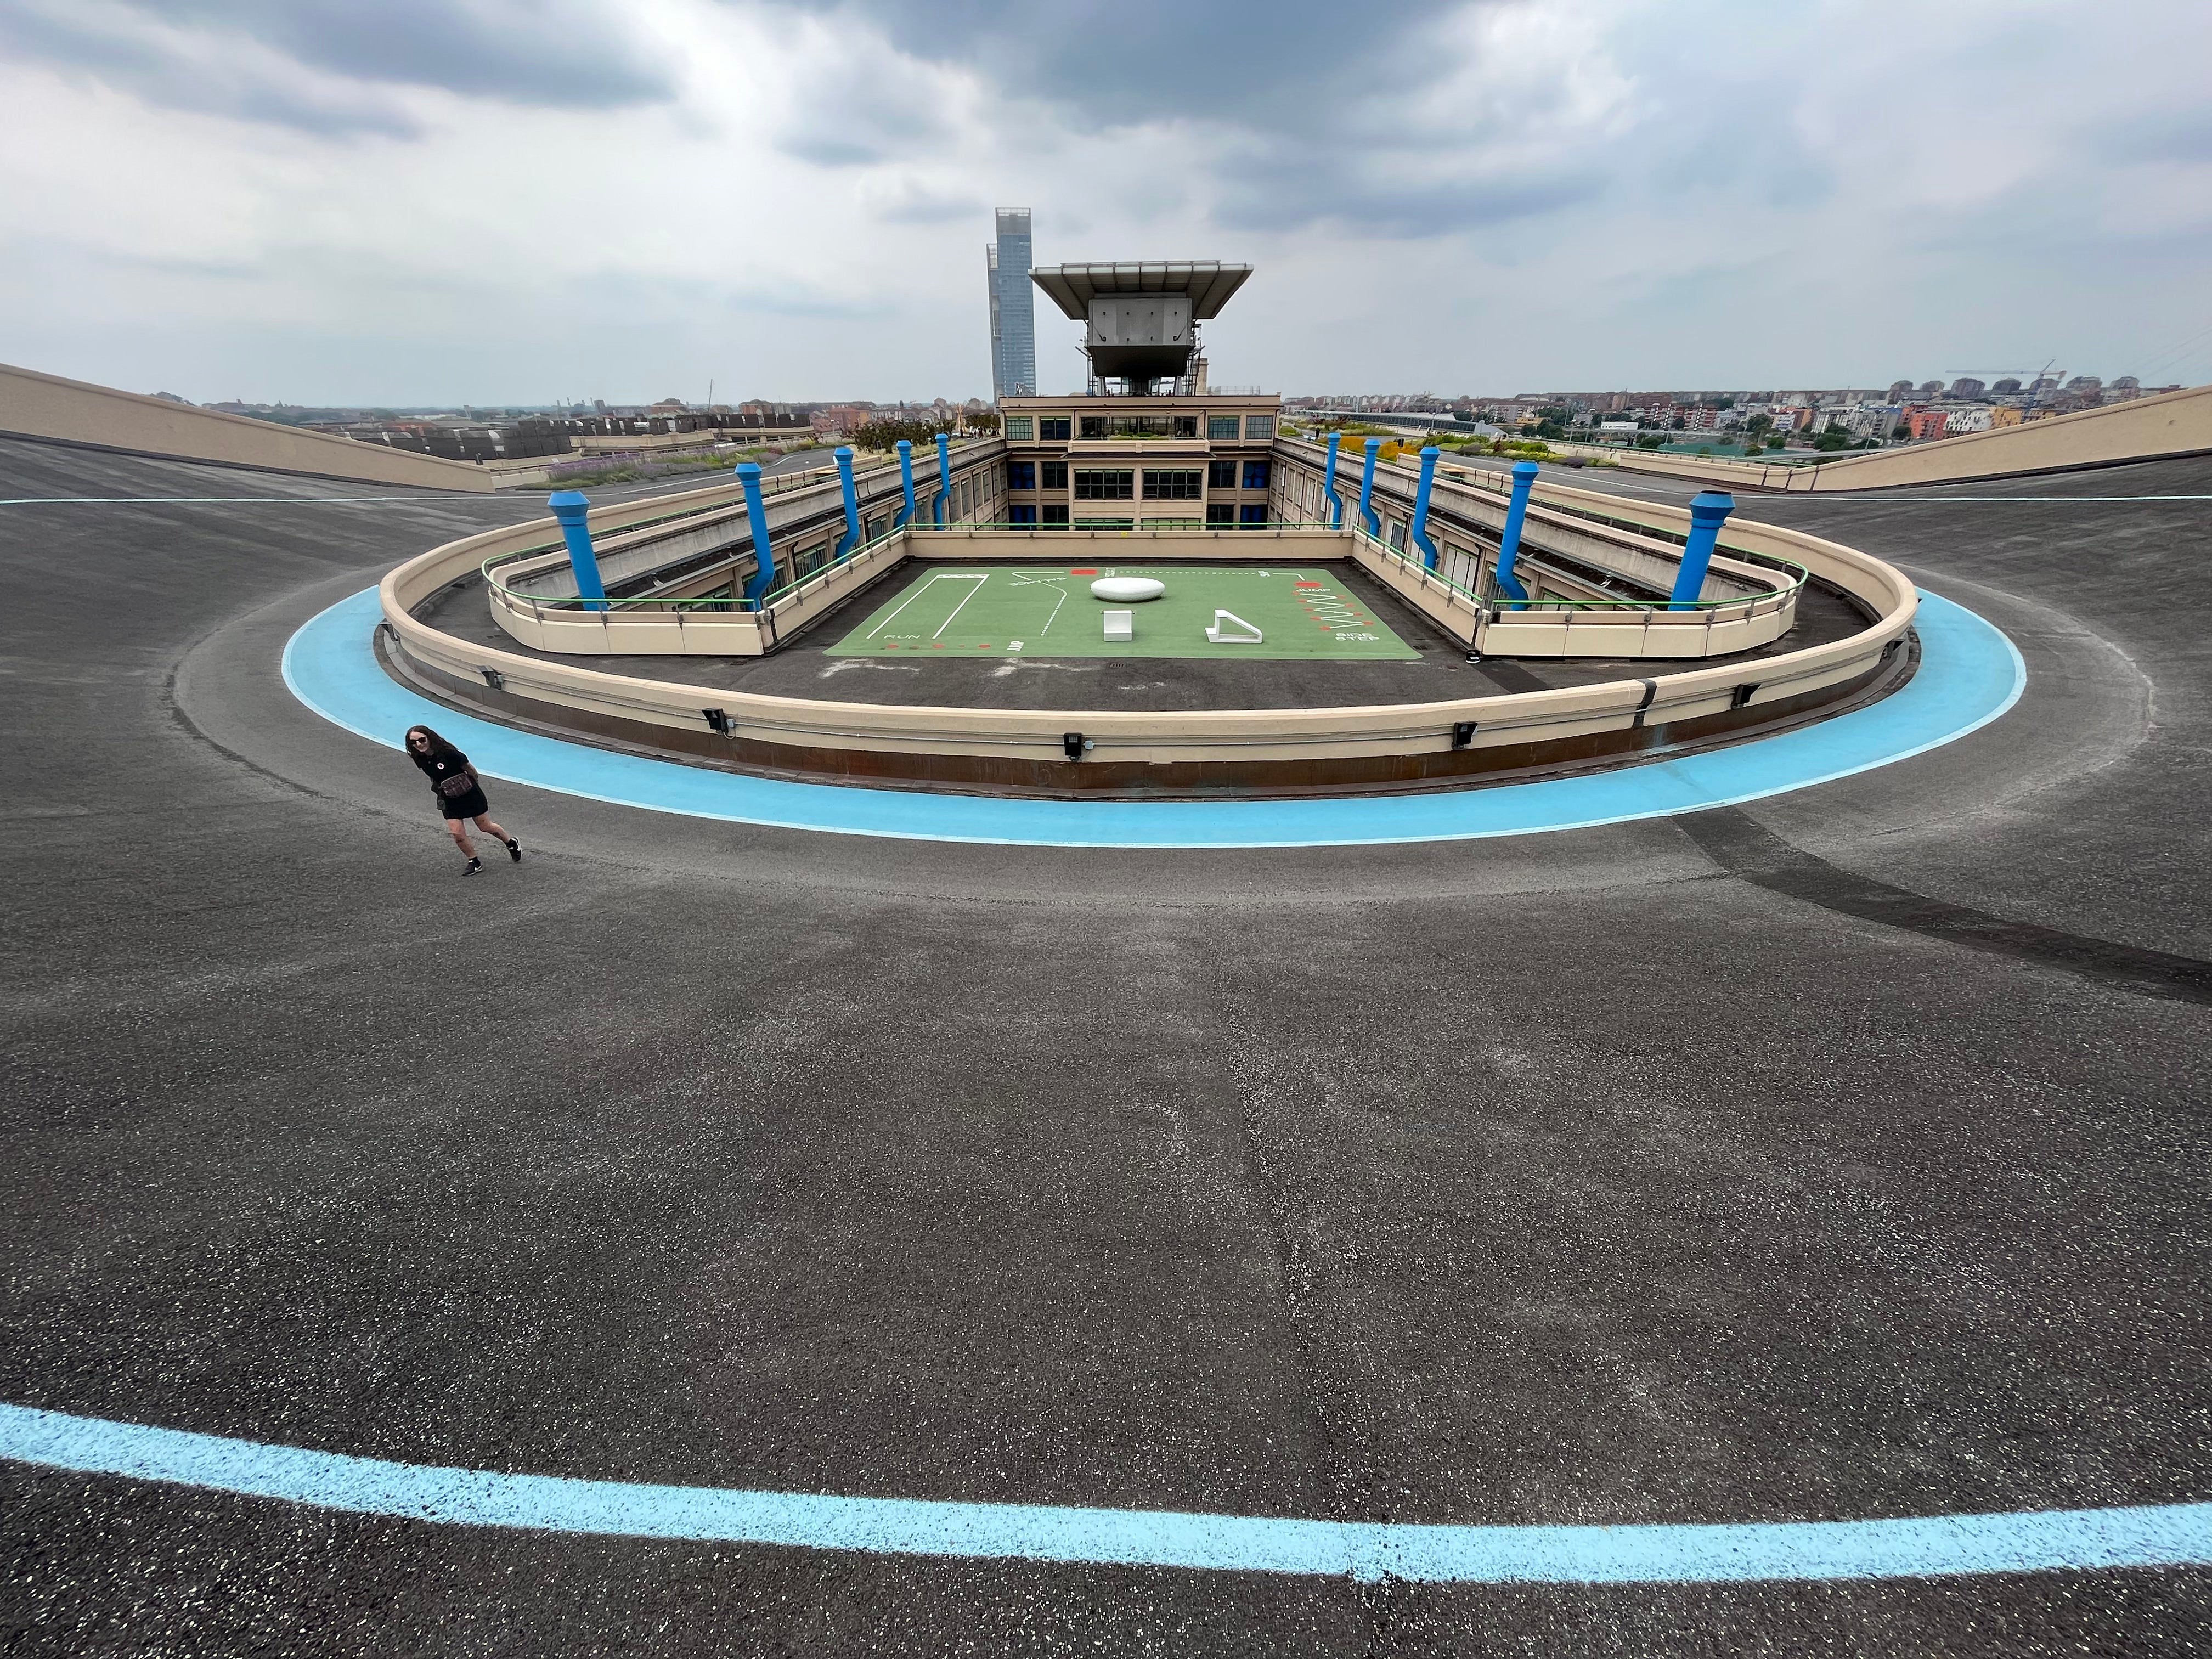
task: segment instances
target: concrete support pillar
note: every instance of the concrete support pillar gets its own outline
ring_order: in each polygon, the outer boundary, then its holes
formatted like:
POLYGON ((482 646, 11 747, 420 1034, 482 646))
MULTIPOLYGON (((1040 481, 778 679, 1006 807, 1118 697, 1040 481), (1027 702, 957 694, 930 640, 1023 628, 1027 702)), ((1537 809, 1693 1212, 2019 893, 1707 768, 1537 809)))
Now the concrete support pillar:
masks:
POLYGON ((584 494, 571 489, 552 493, 547 503, 559 523, 580 595, 586 602, 585 610, 605 612, 605 594, 587 523, 589 503, 584 494))
POLYGON ((1687 609, 1701 599, 1704 584, 1720 529, 1735 506, 1732 495, 1727 492, 1703 491, 1690 502, 1692 526, 1670 599, 1670 609, 1687 609))
POLYGON ((1334 491, 1341 433, 1333 431, 1328 434, 1324 476, 1324 492, 1327 503, 1326 514, 1328 527, 1333 530, 1342 528, 1344 501, 1334 491))
POLYGON ((898 440, 896 446, 900 468, 902 495, 902 505, 896 521, 896 527, 903 528, 914 520, 917 508, 912 464, 912 446, 909 440, 898 440))
POLYGON ((763 596, 775 586, 776 568, 761 489, 762 469, 756 463, 739 463, 734 469, 743 490, 757 564, 755 574, 748 581, 743 596, 749 608, 757 609, 763 596))
POLYGON ((1522 460, 1512 466, 1512 485, 1495 574, 1497 591, 1511 600, 1527 602, 1527 591, 1514 574, 1530 490, 1540 469, 1536 462, 1522 460))
POLYGON ((1364 442, 1364 459, 1358 510, 1370 535, 1379 540, 1382 536, 1382 522, 1371 507, 1371 496, 1375 475, 1382 440, 1370 436, 1364 442))
POLYGON ((949 435, 939 432, 935 440, 939 469, 938 489, 933 501, 933 522, 936 527, 945 528, 951 495, 951 471, 949 450, 949 435))
POLYGON ((1426 447, 1420 452, 1420 466, 1415 505, 1409 529, 1409 539, 1420 550, 1425 568, 1432 571, 1437 568, 1439 562, 1437 550, 1427 535, 1426 524, 1435 472, 1440 453, 1435 447, 1426 447))
POLYGON ((854 452, 850 447, 840 446, 834 453, 840 480, 847 523, 847 530, 836 544, 833 558, 842 559, 858 548, 862 541, 863 534, 854 473, 854 452))

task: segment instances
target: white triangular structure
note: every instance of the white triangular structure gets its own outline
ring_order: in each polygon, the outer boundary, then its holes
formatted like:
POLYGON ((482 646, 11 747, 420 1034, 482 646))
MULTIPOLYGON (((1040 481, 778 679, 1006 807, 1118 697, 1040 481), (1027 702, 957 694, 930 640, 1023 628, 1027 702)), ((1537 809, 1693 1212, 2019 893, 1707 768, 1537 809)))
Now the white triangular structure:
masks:
POLYGON ((1259 628, 1226 609, 1217 609, 1214 614, 1214 623, 1205 629, 1206 637, 1212 643, 1258 643, 1262 641, 1263 635, 1259 628), (1226 623, 1247 631, 1241 633, 1228 632, 1224 626, 1226 623))
POLYGON ((1108 641, 1130 641, 1133 639, 1133 611, 1125 609, 1109 609, 1103 612, 1103 638, 1108 641))

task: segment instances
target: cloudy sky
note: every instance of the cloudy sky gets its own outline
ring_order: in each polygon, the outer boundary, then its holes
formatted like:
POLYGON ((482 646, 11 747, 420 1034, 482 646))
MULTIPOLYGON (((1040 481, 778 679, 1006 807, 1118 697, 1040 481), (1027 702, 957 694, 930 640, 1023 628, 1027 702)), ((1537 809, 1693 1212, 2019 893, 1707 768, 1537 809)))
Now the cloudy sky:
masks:
MULTIPOLYGON (((698 398, 989 395, 982 249, 994 204, 1035 210, 1037 261, 1218 257, 1259 269, 1207 337, 1216 380, 1289 391, 1858 385, 2040 364, 2149 382, 2212 380, 2212 7, 2201 0, 1486 0, 1379 8, 1333 0, 866 0, 813 5, 709 0, 0 0, 0 360, 140 391, 313 403, 698 398)), ((1080 385, 1075 328, 1040 304, 1038 357, 1046 390, 1080 385)))

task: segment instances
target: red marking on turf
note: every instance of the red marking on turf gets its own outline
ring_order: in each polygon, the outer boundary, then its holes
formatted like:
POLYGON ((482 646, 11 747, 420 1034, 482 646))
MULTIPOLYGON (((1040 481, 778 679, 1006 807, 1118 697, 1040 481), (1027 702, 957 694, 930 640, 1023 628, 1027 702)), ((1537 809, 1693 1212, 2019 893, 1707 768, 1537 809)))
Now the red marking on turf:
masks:
POLYGON ((1097 568, 1070 568, 1069 574, 1073 576, 1094 576, 1099 574, 1097 568))
POLYGON ((1297 588, 1304 589, 1316 589, 1322 588, 1324 584, 1310 581, 1300 581, 1294 584, 1297 588))

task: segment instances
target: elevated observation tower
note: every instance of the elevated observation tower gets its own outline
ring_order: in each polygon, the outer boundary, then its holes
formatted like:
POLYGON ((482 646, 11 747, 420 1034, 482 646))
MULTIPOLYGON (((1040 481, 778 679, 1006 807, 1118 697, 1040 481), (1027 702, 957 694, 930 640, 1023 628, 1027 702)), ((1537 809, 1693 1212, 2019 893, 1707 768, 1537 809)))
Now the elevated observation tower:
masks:
POLYGON ((1031 270, 1031 279, 1071 319, 1086 323, 1084 348, 1094 380, 1122 382, 1128 396, 1152 396, 1159 382, 1187 379, 1198 346, 1198 324, 1213 319, 1252 273, 1252 266, 1214 261, 1074 263, 1031 270))

